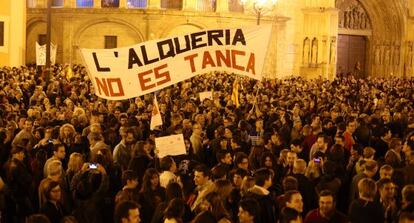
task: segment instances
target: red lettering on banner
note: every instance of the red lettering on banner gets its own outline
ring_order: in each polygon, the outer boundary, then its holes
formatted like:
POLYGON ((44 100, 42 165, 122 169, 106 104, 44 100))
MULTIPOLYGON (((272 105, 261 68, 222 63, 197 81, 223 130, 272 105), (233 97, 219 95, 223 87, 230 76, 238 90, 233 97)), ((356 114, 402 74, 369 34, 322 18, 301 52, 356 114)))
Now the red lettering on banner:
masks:
POLYGON ((139 73, 138 74, 139 81, 141 88, 142 91, 148 90, 155 87, 156 85, 154 84, 146 85, 146 83, 151 82, 151 78, 143 78, 147 75, 151 74, 152 72, 152 70, 147 70, 147 71, 139 73))
POLYGON ((216 65, 215 65, 213 60, 209 52, 210 51, 205 51, 203 55, 202 69, 205 69, 207 65, 209 65, 213 67, 216 67, 216 65))
POLYGON ((169 71, 164 71, 161 73, 160 74, 160 70, 168 67, 168 65, 166 64, 160 66, 155 68, 154 71, 155 77, 156 79, 165 78, 157 82, 157 86, 161 85, 170 81, 171 81, 171 77, 170 76, 169 71))
POLYGON ((242 71, 244 71, 244 67, 237 65, 236 60, 236 55, 239 55, 244 56, 246 53, 243 51, 233 50, 231 51, 232 67, 235 69, 242 71))
POLYGON ((231 68, 242 71, 248 72, 255 75, 255 56, 253 52, 248 54, 244 51, 236 50, 216 50, 212 52, 215 53, 215 57, 210 51, 204 51, 203 56, 200 60, 196 60, 198 54, 192 54, 183 58, 188 62, 189 60, 192 74, 193 73, 199 70, 196 69, 204 69, 208 66, 215 67, 224 67, 231 68), (247 57, 245 56, 249 56, 247 63, 242 65, 240 61, 241 61, 242 57, 247 57))
POLYGON ((153 70, 149 70, 139 73, 138 74, 139 81, 141 88, 141 90, 144 91, 154 88, 157 86, 164 84, 171 81, 171 79, 169 71, 162 71, 162 69, 164 69, 168 67, 167 63, 162 65, 157 67, 156 66, 153 70), (152 75, 150 74, 154 73, 154 77, 153 79, 147 75, 152 75), (157 82, 156 83, 152 83, 152 79, 156 80, 157 82))
POLYGON ((253 74, 254 76, 255 74, 255 57, 254 53, 251 53, 249 59, 248 63, 246 67, 246 72, 249 72, 253 74))
POLYGON ((102 94, 108 97, 108 96, 115 97, 121 97, 125 95, 124 92, 121 80, 120 78, 104 78, 98 79, 100 78, 95 77, 96 84, 99 94, 103 95, 102 94), (114 91, 114 87, 115 85, 118 89, 118 93, 114 91))
POLYGON ((188 60, 190 61, 191 71, 193 74, 195 71, 195 69, 194 58, 198 56, 198 54, 194 54, 184 57, 184 60, 188 60))
POLYGON ((217 50, 216 53, 217 66, 222 66, 222 61, 224 62, 227 67, 231 67, 230 52, 230 50, 226 50, 226 56, 224 56, 224 55, 221 51, 217 50))

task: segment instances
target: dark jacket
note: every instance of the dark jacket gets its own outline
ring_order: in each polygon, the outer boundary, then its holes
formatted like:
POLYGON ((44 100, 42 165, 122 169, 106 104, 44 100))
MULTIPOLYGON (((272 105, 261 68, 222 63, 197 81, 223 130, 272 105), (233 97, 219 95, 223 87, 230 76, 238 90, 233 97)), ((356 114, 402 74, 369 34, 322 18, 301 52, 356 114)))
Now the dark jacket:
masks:
POLYGON ((350 207, 349 214, 350 221, 353 223, 365 223, 370 222, 374 223, 378 222, 384 222, 385 220, 382 206, 379 203, 375 202, 368 202, 364 200, 358 199, 352 202, 350 207))
POLYGON ((276 222, 276 219, 278 219, 277 212, 276 213, 277 208, 275 203, 272 198, 271 194, 266 195, 259 189, 256 188, 258 187, 254 187, 249 190, 245 197, 252 198, 256 200, 260 205, 260 220, 255 222, 260 223, 276 222))

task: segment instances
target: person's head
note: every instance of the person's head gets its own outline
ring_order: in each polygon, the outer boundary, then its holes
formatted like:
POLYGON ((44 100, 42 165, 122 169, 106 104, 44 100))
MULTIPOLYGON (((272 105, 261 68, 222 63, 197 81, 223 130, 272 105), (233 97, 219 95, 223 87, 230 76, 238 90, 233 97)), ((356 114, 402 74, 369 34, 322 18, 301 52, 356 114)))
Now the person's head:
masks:
POLYGON ((238 218, 240 223, 251 223, 258 222, 258 220, 260 216, 260 210, 258 209, 259 205, 257 201, 253 199, 242 199, 239 203, 238 218))
POLYGON ((302 152, 303 150, 302 141, 300 139, 297 139, 293 140, 290 146, 291 151, 292 151, 298 154, 302 152))
POLYGON ((214 182, 212 191, 217 193, 223 200, 227 200, 230 196, 231 192, 233 191, 233 187, 231 182, 229 180, 225 179, 219 179, 214 182))
POLYGON ((230 152, 226 151, 218 151, 216 155, 216 157, 218 162, 223 164, 230 165, 232 164, 232 157, 230 152))
POLYGON ((199 123, 195 123, 195 125, 194 123, 192 127, 193 133, 194 134, 200 136, 201 136, 203 131, 202 127, 199 123))
POLYGON ((147 192, 153 190, 150 188, 155 188, 159 187, 159 174, 156 169, 152 168, 148 168, 145 172, 144 174, 143 181, 142 190, 143 192, 147 192))
POLYGON ((164 212, 164 218, 167 219, 174 219, 176 220, 181 219, 185 212, 185 201, 181 198, 174 198, 168 202, 168 204, 164 212))
POLYGON ((404 187, 402 191, 402 201, 404 205, 406 205, 414 203, 414 185, 412 184, 411 184, 404 186, 404 187))
POLYGON ((260 168, 262 169, 258 169, 254 174, 255 184, 259 186, 263 187, 267 189, 268 188, 272 185, 272 179, 273 175, 271 171, 272 170, 270 170, 266 168, 260 168))
POLYGON ((406 156, 409 156, 412 150, 413 151, 414 149, 414 141, 409 139, 404 143, 402 150, 406 156))
POLYGON ((287 154, 287 162, 289 166, 293 166, 295 161, 297 158, 297 153, 293 152, 294 151, 289 151, 287 154))
POLYGON ((237 152, 235 155, 235 163, 236 167, 243 169, 247 171, 248 171, 249 166, 249 162, 248 157, 245 153, 241 152, 237 152))
POLYGON ((383 165, 380 169, 379 174, 380 172, 380 179, 391 179, 393 174, 393 167, 387 164, 385 165, 383 165))
POLYGON ((377 191, 377 187, 375 181, 369 178, 362 178, 358 183, 359 198, 362 199, 370 201, 373 201, 377 191))
POLYGON ((18 146, 14 147, 13 147, 11 151, 12 158, 15 159, 20 160, 18 161, 23 161, 25 156, 25 148, 18 146))
POLYGON ((169 201, 175 198, 179 198, 183 199, 183 192, 179 183, 175 182, 169 182, 166 188, 166 201, 169 201))
POLYGON ((140 216, 139 208, 138 204, 133 201, 126 200, 121 202, 115 207, 115 211, 114 215, 115 219, 115 223, 138 223, 141 221, 140 216))
POLYGON ((331 214, 335 209, 335 194, 328 190, 322 190, 319 194, 319 211, 322 216, 327 217, 331 215, 331 214))
POLYGON ((267 151, 263 153, 260 160, 260 165, 261 167, 272 168, 276 165, 276 163, 275 159, 273 155, 270 151, 267 151))
POLYGON ((235 187, 240 188, 242 184, 243 180, 244 177, 248 175, 248 173, 245 169, 237 168, 238 169, 233 170, 230 175, 231 175, 231 178, 230 178, 232 182, 235 187))
POLYGON ((45 188, 45 195, 46 199, 50 201, 55 203, 60 201, 62 196, 61 188, 59 182, 53 181, 48 181, 48 183, 45 188))
POLYGON ((300 212, 293 208, 287 207, 285 207, 281 210, 279 223, 301 223, 302 221, 301 216, 301 212, 300 212))
POLYGON ((24 130, 29 131, 33 130, 32 129, 33 124, 34 120, 33 118, 27 118, 24 123, 24 130))
POLYGON ((125 170, 122 175, 122 179, 123 185, 127 186, 131 188, 136 188, 138 185, 138 177, 136 173, 134 171, 130 170, 125 170))
POLYGON ((347 123, 346 130, 348 132, 352 134, 354 133, 357 127, 357 122, 355 118, 350 118, 347 123))
POLYGON ((364 173, 370 178, 371 178, 376 174, 378 169, 378 165, 376 161, 374 160, 366 160, 366 161, 363 166, 364 166, 364 173))
POLYGON ((375 151, 376 152, 374 148, 370 147, 365 147, 363 150, 363 158, 368 159, 369 159, 373 160, 375 155, 375 151))
POLYGON ((195 185, 200 186, 204 185, 206 183, 210 180, 210 171, 207 166, 203 165, 199 165, 195 167, 194 172, 194 179, 195 185))
POLYGON ((287 191, 296 190, 298 189, 298 181, 295 177, 291 176, 287 176, 285 177, 284 177, 282 181, 282 185, 283 191, 287 191))
POLYGON ((328 145, 327 136, 326 136, 323 134, 319 134, 316 142, 315 142, 318 148, 321 150, 325 151, 327 149, 328 145))
POLYGON ((62 144, 54 144, 53 147, 53 153, 54 157, 60 160, 63 160, 64 159, 66 154, 64 145, 62 144))
POLYGON ((303 211, 303 201, 302 196, 299 191, 295 190, 292 190, 285 192, 286 207, 288 207, 294 209, 300 213, 304 212, 303 211))
POLYGON ((386 200, 393 199, 395 195, 395 185, 391 179, 387 178, 383 178, 378 181, 377 182, 378 191, 380 196, 382 200, 386 200))
POLYGON ((160 166, 161 170, 166 171, 170 171, 174 173, 176 172, 177 168, 176 162, 174 160, 171 156, 165 156, 167 157, 163 157, 160 162, 160 166))
POLYGON ((84 163, 84 161, 82 155, 79 153, 75 152, 70 155, 68 163, 68 170, 75 171, 73 172, 78 172, 82 167, 84 163))
POLYGON ((55 181, 60 181, 62 176, 63 172, 62 162, 58 160, 53 160, 48 164, 47 169, 47 177, 55 181))
POLYGON ((306 161, 302 159, 298 159, 294 162, 293 169, 293 173, 296 174, 305 174, 305 173, 307 166, 306 161))
POLYGON ((211 192, 205 196, 201 204, 202 211, 203 210, 210 210, 212 213, 216 218, 217 219, 219 219, 224 216, 229 216, 228 212, 225 207, 224 202, 221 196, 216 192, 211 192))

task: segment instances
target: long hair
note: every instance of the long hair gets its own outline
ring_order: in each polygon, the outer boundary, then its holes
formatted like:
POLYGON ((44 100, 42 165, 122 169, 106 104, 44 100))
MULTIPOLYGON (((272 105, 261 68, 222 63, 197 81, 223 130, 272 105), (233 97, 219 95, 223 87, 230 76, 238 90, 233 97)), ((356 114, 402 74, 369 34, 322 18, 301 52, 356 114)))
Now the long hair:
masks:
MULTIPOLYGON (((158 171, 154 168, 150 168, 146 170, 143 178, 143 182, 141 190, 142 193, 152 193, 151 185, 151 181, 154 176, 160 177, 158 171)), ((158 186, 159 188, 159 183, 158 186)))
POLYGON ((229 219, 229 215, 230 216, 228 211, 225 207, 223 200, 218 193, 214 192, 213 192, 206 195, 205 200, 210 203, 211 207, 212 207, 211 211, 216 220, 218 221, 223 218, 225 218, 229 219))

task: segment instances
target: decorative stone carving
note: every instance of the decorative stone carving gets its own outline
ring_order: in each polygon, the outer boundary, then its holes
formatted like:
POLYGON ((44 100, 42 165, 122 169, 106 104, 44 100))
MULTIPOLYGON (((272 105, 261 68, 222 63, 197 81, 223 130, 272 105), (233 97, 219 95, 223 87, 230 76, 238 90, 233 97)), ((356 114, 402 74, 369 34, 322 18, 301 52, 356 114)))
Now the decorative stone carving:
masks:
POLYGON ((336 37, 332 37, 330 44, 330 54, 329 63, 331 64, 335 64, 336 62, 336 37))
POLYGON ((370 29, 370 21, 368 15, 365 10, 359 2, 360 1, 354 0, 337 0, 336 3, 336 7, 340 10, 339 17, 339 24, 338 24, 340 28, 353 29, 361 30, 370 29))
POLYGON ((316 37, 312 40, 312 44, 311 59, 311 63, 315 65, 318 64, 318 41, 316 37))
POLYGON ((307 36, 304 40, 303 45, 303 64, 306 65, 310 63, 310 40, 307 36))
POLYGON ((407 49, 404 66, 404 71, 405 75, 411 75, 412 73, 414 62, 414 48, 413 43, 412 41, 408 41, 407 44, 407 49))

